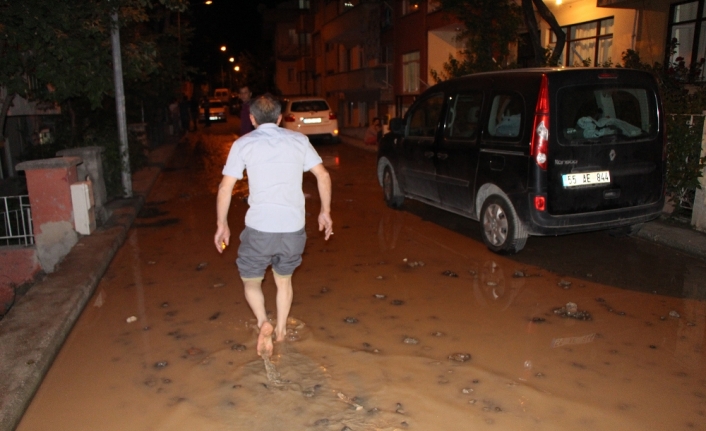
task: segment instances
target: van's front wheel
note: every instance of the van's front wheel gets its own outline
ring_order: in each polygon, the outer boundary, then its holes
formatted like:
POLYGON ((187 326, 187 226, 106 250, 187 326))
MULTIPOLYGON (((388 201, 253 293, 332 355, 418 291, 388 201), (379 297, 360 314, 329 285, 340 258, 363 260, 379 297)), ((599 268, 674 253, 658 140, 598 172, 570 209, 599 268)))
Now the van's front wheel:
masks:
POLYGON ((481 227, 481 234, 484 242, 491 251, 498 253, 506 253, 510 254, 519 252, 525 245, 528 236, 523 224, 519 220, 515 211, 511 204, 504 198, 498 195, 492 195, 485 200, 481 209, 480 219, 481 227))
POLYGON ((386 166, 383 173, 382 184, 384 196, 384 199, 387 205, 392 208, 399 208, 404 201, 404 196, 401 192, 397 180, 394 175, 390 166, 386 166))

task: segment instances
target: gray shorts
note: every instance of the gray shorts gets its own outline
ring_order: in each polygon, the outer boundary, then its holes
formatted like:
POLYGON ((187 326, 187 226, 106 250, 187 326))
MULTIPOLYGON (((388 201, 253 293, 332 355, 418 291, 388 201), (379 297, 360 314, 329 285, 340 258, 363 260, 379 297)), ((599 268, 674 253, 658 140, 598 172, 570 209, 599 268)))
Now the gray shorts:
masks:
POLYGON ((278 274, 284 276, 292 275, 295 269, 301 264, 303 251, 305 246, 307 236, 304 228, 296 232, 282 233, 273 233, 259 231, 246 226, 240 235, 240 245, 238 251, 238 257, 236 261, 241 278, 256 278, 263 277, 268 266, 272 265, 274 271, 278 274))

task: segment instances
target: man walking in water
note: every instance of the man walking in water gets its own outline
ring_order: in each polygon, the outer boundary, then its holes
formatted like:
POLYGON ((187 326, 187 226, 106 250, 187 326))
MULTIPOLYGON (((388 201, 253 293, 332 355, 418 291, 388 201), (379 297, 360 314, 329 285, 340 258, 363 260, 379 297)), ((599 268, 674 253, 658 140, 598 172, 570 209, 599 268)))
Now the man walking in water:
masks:
POLYGON ((257 352, 261 357, 272 356, 273 346, 272 339, 273 331, 277 341, 284 341, 286 334, 286 325, 293 298, 292 275, 301 262, 306 239, 305 224, 305 201, 302 189, 303 172, 310 171, 316 177, 321 206, 318 217, 319 231, 324 231, 326 241, 333 233, 330 213, 331 197, 331 179, 319 156, 304 134, 278 127, 281 120, 281 106, 273 96, 266 94, 256 99, 250 106, 250 120, 256 129, 236 140, 231 148, 223 173, 217 196, 217 230, 213 239, 219 254, 230 244, 230 231, 227 220, 233 189, 236 181, 243 178, 243 170, 247 170, 250 194, 248 200, 249 208, 245 217, 245 227, 240 236, 237 264, 244 285, 245 297, 255 315, 259 329, 257 352), (266 269, 271 265, 277 290, 276 300, 277 320, 274 328, 267 318, 264 297, 261 286, 266 269))

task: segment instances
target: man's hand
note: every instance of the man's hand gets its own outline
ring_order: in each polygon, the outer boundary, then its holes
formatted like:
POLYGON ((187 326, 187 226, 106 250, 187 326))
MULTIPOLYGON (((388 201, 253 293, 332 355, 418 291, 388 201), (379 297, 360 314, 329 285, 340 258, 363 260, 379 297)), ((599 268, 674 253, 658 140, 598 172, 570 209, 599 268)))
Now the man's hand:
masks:
POLYGON ((319 231, 325 231, 325 240, 328 240, 333 233, 332 227, 333 223, 331 217, 329 213, 323 213, 323 212, 319 214, 318 219, 319 227, 319 231))
POLYGON ((219 185, 217 196, 217 230, 214 239, 214 243, 218 252, 222 253, 225 247, 229 245, 230 234, 231 235, 227 220, 228 211, 230 206, 232 191, 237 180, 235 178, 225 175, 219 185))
POLYGON ((228 226, 226 225, 224 226, 219 226, 216 233, 214 237, 214 243, 218 252, 222 253, 229 244, 230 234, 231 234, 228 226))
POLYGON ((317 180, 317 184, 321 202, 321 210, 318 217, 319 227, 319 231, 325 231, 325 240, 328 240, 333 233, 332 228, 332 220, 330 215, 331 207, 331 194, 332 192, 331 179, 329 174, 322 164, 318 164, 309 171, 313 173, 317 180))

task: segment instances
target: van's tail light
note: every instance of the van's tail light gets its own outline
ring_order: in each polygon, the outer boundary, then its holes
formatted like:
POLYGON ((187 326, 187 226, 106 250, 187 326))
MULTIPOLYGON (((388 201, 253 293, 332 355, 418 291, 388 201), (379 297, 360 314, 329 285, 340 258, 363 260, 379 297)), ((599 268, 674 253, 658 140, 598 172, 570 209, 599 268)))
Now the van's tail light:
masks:
POLYGON ((285 122, 295 122, 296 120, 293 114, 289 114, 285 116, 284 119, 285 122))
POLYGON ((335 120, 337 119, 337 115, 332 111, 329 111, 329 120, 335 120))
POLYGON ((534 197, 534 206, 537 211, 545 211, 546 209, 546 198, 547 197, 538 195, 534 197))
POLYGON ((547 170, 549 130, 549 101, 547 76, 543 74, 539 93, 539 97, 537 102, 533 126, 533 133, 531 141, 531 156, 542 170, 547 170))

